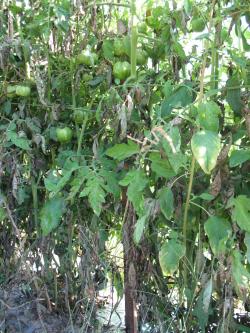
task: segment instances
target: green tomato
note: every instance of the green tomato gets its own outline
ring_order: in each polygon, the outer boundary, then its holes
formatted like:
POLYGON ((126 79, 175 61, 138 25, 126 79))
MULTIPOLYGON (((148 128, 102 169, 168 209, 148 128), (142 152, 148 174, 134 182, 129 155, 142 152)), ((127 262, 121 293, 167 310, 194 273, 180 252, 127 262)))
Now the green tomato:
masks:
POLYGON ((16 86, 14 86, 8 85, 7 88, 7 97, 11 98, 15 96, 16 92, 16 86))
POLYGON ((66 143, 71 141, 73 133, 71 129, 69 127, 65 127, 63 128, 57 128, 56 130, 56 134, 57 140, 61 143, 66 143))
POLYGON ((98 59, 98 57, 96 53, 93 53, 88 49, 85 50, 76 57, 76 62, 79 64, 83 64, 87 66, 94 66, 98 59))
POLYGON ((226 28, 223 28, 221 31, 221 39, 223 43, 228 37, 229 36, 228 31, 226 28))
POLYGON ((84 82, 87 82, 93 79, 93 76, 90 74, 85 73, 85 75, 84 73, 82 78, 84 82))
POLYGON ((193 18, 191 21, 191 25, 192 31, 197 32, 201 32, 205 29, 206 25, 204 20, 201 18, 193 18))
POLYGON ((130 73, 130 64, 126 61, 122 62, 116 62, 113 67, 113 71, 114 75, 115 78, 123 81, 124 80, 129 77, 130 73))
POLYGON ((144 22, 143 22, 139 25, 138 26, 138 32, 143 34, 147 34, 147 24, 144 22))
POLYGON ((82 124, 84 120, 85 115, 84 111, 79 109, 80 110, 75 110, 74 115, 74 121, 78 124, 82 124))
POLYGON ((114 42, 113 46, 114 48, 114 52, 115 56, 119 56, 118 57, 122 56, 126 54, 124 44, 122 39, 116 39, 114 42))
POLYGON ((137 64, 139 65, 143 65, 147 64, 148 56, 146 51, 144 50, 138 49, 137 52, 137 64))
POLYGON ((28 97, 30 95, 31 91, 30 87, 26 86, 18 85, 20 86, 16 86, 16 95, 24 97, 28 97))

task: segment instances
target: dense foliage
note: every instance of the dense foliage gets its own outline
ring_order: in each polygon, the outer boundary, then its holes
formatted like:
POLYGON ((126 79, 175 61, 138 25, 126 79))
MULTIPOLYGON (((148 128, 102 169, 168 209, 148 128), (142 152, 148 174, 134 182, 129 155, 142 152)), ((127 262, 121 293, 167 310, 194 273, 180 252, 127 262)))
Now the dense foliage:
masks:
POLYGON ((19 272, 24 272, 37 292, 45 294, 49 305, 58 309, 71 308, 74 315, 94 328, 98 303, 98 293, 110 281, 121 300, 125 291, 127 332, 143 331, 154 332, 249 332, 250 322, 246 317, 235 316, 237 311, 250 311, 250 120, 249 89, 250 82, 249 41, 250 10, 248 0, 202 0, 126 2, 99 3, 95 1, 43 0, 26 1, 2 0, 0 16, 0 246, 0 282, 4 284, 19 272), (138 324, 128 309, 138 312, 138 324))

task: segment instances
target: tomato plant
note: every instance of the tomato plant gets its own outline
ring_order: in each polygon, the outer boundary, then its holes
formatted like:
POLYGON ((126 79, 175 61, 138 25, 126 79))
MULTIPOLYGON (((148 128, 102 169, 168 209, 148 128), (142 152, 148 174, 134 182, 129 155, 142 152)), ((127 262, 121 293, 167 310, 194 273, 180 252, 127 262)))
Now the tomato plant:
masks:
POLYGON ((250 75, 249 50, 249 4, 247 0, 194 1, 76 1, 54 0, 18 1, 2 0, 0 15, 0 284, 12 289, 12 281, 26 279, 29 287, 49 310, 70 314, 69 323, 80 322, 81 330, 97 332, 106 330, 111 321, 104 324, 99 320, 102 303, 101 292, 111 290, 112 311, 118 311, 119 305, 126 303, 121 318, 127 332, 246 332, 249 326, 250 246, 249 212, 250 198, 249 173, 250 153, 249 148, 250 128, 249 79, 250 75))

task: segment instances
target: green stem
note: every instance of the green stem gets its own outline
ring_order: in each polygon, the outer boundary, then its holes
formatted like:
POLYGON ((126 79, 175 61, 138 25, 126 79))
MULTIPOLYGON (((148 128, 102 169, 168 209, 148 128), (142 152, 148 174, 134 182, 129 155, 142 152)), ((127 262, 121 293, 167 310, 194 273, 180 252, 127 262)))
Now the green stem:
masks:
POLYGON ((134 23, 134 19, 136 15, 136 11, 135 0, 131 0, 130 6, 131 12, 131 52, 130 56, 131 64, 131 76, 132 78, 136 78, 136 62, 137 44, 138 35, 137 31, 137 27, 134 23))
POLYGON ((192 188, 194 175, 195 165, 195 158, 193 155, 192 158, 190 170, 190 175, 188 187, 186 202, 185 206, 184 215, 183 230, 183 234, 184 244, 186 248, 187 238, 187 227, 188 215, 188 211, 190 203, 190 200, 192 188))
POLYGON ((84 119, 81 130, 80 135, 78 139, 78 145, 77 152, 77 156, 80 156, 81 152, 81 148, 84 134, 86 126, 88 119, 88 115, 86 112, 84 119))
POLYGON ((136 26, 132 26, 131 31, 131 77, 134 78, 136 77, 136 63, 137 43, 137 28, 136 26))

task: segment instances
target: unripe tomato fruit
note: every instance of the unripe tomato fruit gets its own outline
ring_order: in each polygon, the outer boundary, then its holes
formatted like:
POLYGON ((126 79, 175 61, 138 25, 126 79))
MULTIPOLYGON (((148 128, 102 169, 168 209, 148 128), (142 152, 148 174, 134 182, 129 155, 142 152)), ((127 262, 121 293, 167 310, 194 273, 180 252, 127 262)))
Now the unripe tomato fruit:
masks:
POLYGON ((82 78, 84 82, 87 82, 93 79, 93 76, 90 74, 84 73, 86 74, 83 74, 82 78))
POLYGON ((56 134, 57 140, 61 143, 66 143, 71 141, 72 137, 73 134, 71 129, 69 127, 66 127, 62 128, 57 128, 56 130, 56 134))
POLYGON ((191 20, 191 23, 192 31, 197 32, 202 32, 205 28, 206 24, 205 26, 205 21, 201 18, 195 18, 191 20))
POLYGON ((130 64, 126 61, 122 62, 116 62, 113 67, 113 73, 115 78, 122 80, 124 80, 129 77, 130 73, 130 64))
POLYGON ((223 43, 227 38, 229 35, 228 34, 228 30, 226 28, 222 28, 221 33, 221 39, 223 43))
POLYGON ((16 92, 16 86, 14 86, 8 85, 7 88, 7 97, 11 98, 15 96, 16 92))
POLYGON ((84 50, 76 57, 77 64, 83 64, 87 66, 94 66, 98 59, 98 57, 96 53, 93 53, 88 49, 84 50))
POLYGON ((16 95, 24 97, 28 97, 30 95, 31 91, 30 87, 26 86, 18 85, 20 86, 16 86, 16 95))
POLYGON ((114 48, 114 52, 115 56, 119 56, 118 57, 126 54, 123 41, 122 39, 116 39, 114 42, 113 46, 114 48))
POLYGON ((137 64, 140 65, 145 65, 147 63, 148 57, 147 52, 144 50, 142 50, 138 49, 137 52, 137 64))
POLYGON ((143 34, 147 34, 147 24, 144 22, 143 22, 139 25, 138 26, 138 32, 143 34))
POLYGON ((78 124, 82 124, 84 119, 84 111, 82 110, 75 110, 74 113, 74 121, 78 124))

